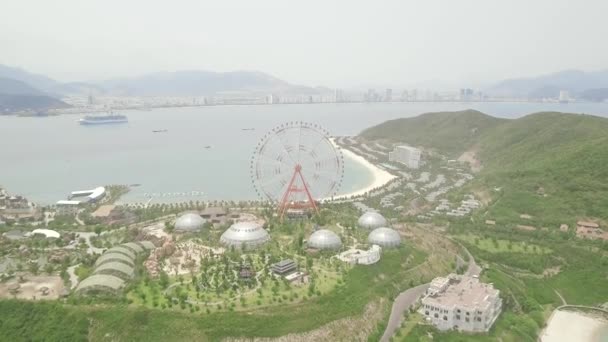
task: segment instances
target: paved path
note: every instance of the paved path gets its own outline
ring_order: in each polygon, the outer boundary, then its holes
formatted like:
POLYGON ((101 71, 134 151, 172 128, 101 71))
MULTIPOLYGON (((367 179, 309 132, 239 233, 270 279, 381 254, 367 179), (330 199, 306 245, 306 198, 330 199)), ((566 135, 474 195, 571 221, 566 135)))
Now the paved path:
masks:
MULTIPOLYGON (((403 312, 411 307, 426 291, 430 285, 430 283, 426 283, 407 290, 398 295, 394 302, 386 329, 380 341, 383 342, 388 342, 399 326, 403 317, 403 312)), ((480 266, 476 264, 475 259, 463 245, 463 248, 469 257, 469 262, 467 270, 465 274, 468 276, 479 276, 482 270, 480 266)))
POLYGON ((79 265, 80 264, 76 264, 67 268, 67 273, 68 273, 71 284, 71 285, 70 289, 73 290, 78 284, 78 278, 76 274, 75 275, 75 270, 79 265))
POLYGON ((409 289, 398 295, 394 302, 386 329, 380 341, 383 342, 387 342, 392 337, 396 330, 400 325, 404 311, 410 308, 427 290, 430 284, 426 283, 409 289))

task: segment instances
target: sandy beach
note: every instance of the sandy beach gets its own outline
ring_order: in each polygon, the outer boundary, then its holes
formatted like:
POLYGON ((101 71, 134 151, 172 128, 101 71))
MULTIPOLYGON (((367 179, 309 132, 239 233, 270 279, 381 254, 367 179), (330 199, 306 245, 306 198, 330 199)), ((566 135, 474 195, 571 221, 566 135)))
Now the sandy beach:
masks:
POLYGON ((342 194, 333 198, 335 200, 350 198, 352 196, 357 196, 362 195, 376 188, 383 186, 389 182, 397 177, 371 163, 363 157, 347 149, 339 147, 332 138, 331 140, 336 148, 340 148, 342 152, 347 158, 351 158, 365 167, 371 172, 373 176, 373 180, 367 186, 356 191, 351 192, 346 194, 342 194))
POLYGON ((552 314, 545 329, 542 333, 540 339, 541 342, 572 342, 570 341, 600 342, 600 332, 608 326, 608 321, 592 315, 580 312, 555 310, 552 314))

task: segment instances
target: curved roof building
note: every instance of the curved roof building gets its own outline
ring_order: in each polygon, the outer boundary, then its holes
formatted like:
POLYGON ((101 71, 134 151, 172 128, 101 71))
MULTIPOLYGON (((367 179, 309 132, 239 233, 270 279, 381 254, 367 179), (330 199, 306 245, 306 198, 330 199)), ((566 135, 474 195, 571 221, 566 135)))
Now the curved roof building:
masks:
POLYGON ((108 262, 121 262, 133 267, 134 265, 134 260, 125 255, 121 253, 115 252, 111 251, 113 252, 107 252, 102 255, 96 260, 95 265, 96 267, 108 262))
POLYGON ((175 230, 188 232, 201 230, 206 221, 200 215, 193 213, 187 213, 180 216, 176 221, 174 226, 175 230))
POLYGON ((368 242, 373 245, 378 245, 382 247, 398 247, 401 243, 401 238, 399 234, 396 230, 389 228, 385 227, 381 227, 373 230, 368 236, 368 242))
POLYGON ((342 244, 340 237, 332 231, 325 229, 321 229, 314 232, 309 238, 307 242, 307 246, 311 248, 322 249, 339 249, 342 244))
POLYGON ((387 221, 381 214, 372 211, 368 211, 363 214, 358 220, 359 227, 367 229, 374 229, 387 226, 387 221))
POLYGON ((255 248, 265 243, 271 239, 267 231, 257 222, 247 221, 249 222, 237 222, 230 226, 220 237, 220 242, 229 247, 233 246, 236 247, 255 248))
POLYGON ((88 277, 78 284, 75 290, 77 293, 98 292, 118 292, 126 283, 121 279, 112 275, 96 274, 88 277))
POLYGON ((132 242, 128 242, 121 245, 130 249, 135 253, 138 254, 144 251, 143 247, 137 243, 132 242))
POLYGON ((133 260, 135 260, 136 256, 136 254, 130 249, 121 245, 110 248, 104 253, 115 252, 123 254, 127 256, 133 260))
POLYGON ((130 266, 120 262, 115 261, 111 261, 102 264, 96 267, 93 274, 107 274, 116 276, 123 279, 128 279, 134 277, 134 269, 130 266))

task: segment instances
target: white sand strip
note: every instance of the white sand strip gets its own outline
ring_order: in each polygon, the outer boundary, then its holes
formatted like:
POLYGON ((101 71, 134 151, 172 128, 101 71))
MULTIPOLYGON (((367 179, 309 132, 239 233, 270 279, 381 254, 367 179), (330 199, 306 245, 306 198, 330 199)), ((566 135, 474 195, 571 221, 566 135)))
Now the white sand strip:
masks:
POLYGON ((356 154, 348 149, 339 147, 332 138, 331 140, 336 148, 340 148, 345 156, 354 160, 358 163, 362 165, 370 171, 373 175, 372 180, 368 185, 362 188, 352 192, 346 194, 342 194, 334 197, 333 200, 346 199, 352 196, 357 196, 364 195, 365 193, 385 185, 389 182, 397 177, 371 163, 368 160, 361 156, 356 154))
POLYGON ((542 333, 540 337, 541 342, 570 342, 577 341, 594 342, 598 341, 598 335, 601 330, 608 326, 608 322, 600 318, 596 317, 580 312, 555 310, 552 314, 549 320, 546 328, 542 333))

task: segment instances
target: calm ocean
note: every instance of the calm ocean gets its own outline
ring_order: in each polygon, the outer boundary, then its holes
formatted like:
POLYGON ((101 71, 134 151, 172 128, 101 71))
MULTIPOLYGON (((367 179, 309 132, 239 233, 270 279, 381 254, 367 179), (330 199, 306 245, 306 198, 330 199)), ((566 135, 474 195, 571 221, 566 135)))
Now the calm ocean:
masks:
MULTIPOLYGON (((269 130, 275 126, 288 121, 305 121, 321 124, 333 135, 355 135, 365 128, 390 119, 413 116, 427 112, 473 108, 495 116, 513 118, 539 111, 558 111, 608 116, 608 103, 585 104, 477 103, 379 103, 375 104, 331 104, 252 106, 226 106, 158 109, 151 111, 127 111, 129 123, 123 125, 81 126, 76 122, 81 116, 69 115, 41 118, 0 117, 0 184, 12 193, 22 194, 37 202, 49 204, 65 198, 70 191, 86 189, 108 184, 142 184, 122 199, 126 202, 143 202, 148 194, 159 196, 154 201, 171 202, 191 200, 228 199, 257 199, 249 176, 249 162, 258 140, 269 130), (153 133, 152 130, 166 130, 166 133, 153 133), (243 131, 242 128, 256 128, 251 131, 243 131)), ((372 176, 365 168, 353 161, 346 159, 342 194, 368 185, 372 176)))

